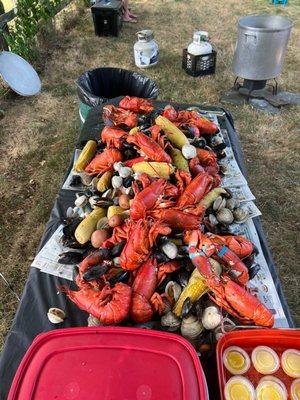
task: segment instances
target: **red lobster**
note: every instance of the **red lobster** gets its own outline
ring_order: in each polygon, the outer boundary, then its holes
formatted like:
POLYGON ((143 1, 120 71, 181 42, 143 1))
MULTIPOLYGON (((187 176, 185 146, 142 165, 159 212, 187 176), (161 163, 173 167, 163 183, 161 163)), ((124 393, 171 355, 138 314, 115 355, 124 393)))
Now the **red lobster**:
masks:
POLYGON ((215 187, 214 178, 206 172, 200 172, 186 187, 183 192, 180 196, 178 200, 176 205, 181 209, 193 205, 197 204, 209 191, 215 187))
POLYGON ((166 207, 175 204, 170 200, 161 200, 165 197, 178 197, 178 191, 176 187, 163 179, 159 179, 151 182, 147 175, 141 174, 138 179, 142 182, 143 186, 143 190, 139 192, 136 184, 132 185, 135 192, 135 196, 132 203, 130 208, 130 212, 131 218, 136 219, 145 218, 147 211, 152 209, 158 206, 162 206, 166 207))
POLYGON ((119 105, 121 108, 140 114, 147 114, 151 113, 154 109, 154 108, 150 101, 142 98, 136 97, 125 96, 120 102, 119 105))
POLYGON ((115 162, 122 161, 122 156, 121 152, 117 149, 113 148, 109 149, 106 149, 102 152, 96 155, 92 160, 87 166, 84 171, 93 174, 103 173, 106 171, 111 170, 113 169, 113 165, 115 162))
POLYGON ((171 163, 172 161, 171 157, 170 157, 156 141, 141 132, 136 133, 128 136, 126 142, 135 144, 140 150, 142 152, 146 155, 149 160, 154 161, 171 163))
POLYGON ((133 113, 133 112, 116 107, 112 105, 108 105, 103 107, 103 113, 102 115, 105 125, 110 126, 120 126, 124 125, 129 128, 133 128, 133 127, 137 126, 137 114, 133 113))
POLYGON ((126 137, 128 135, 126 131, 125 131, 120 128, 105 126, 101 133, 101 138, 103 142, 107 144, 107 147, 113 147, 121 150, 123 141, 122 139, 126 137))
POLYGON ((249 241, 249 240, 242 236, 236 235, 238 236, 231 235, 221 236, 213 234, 207 234, 210 240, 221 245, 225 245, 241 259, 245 258, 249 256, 253 253, 254 249, 253 243, 249 241))
MULTIPOLYGON (((192 262, 198 269, 205 279, 206 284, 212 292, 210 298, 218 305, 223 308, 229 313, 243 322, 268 327, 272 327, 274 323, 274 317, 270 311, 254 296, 242 285, 230 279, 228 275, 223 274, 219 277, 215 274, 209 261, 210 254, 215 251, 215 245, 209 240, 207 241, 204 235, 199 231, 195 230, 189 233, 188 243, 189 255, 192 262)), ((227 251, 224 245, 217 255, 223 260, 223 253, 227 251)))
POLYGON ((74 291, 64 288, 64 290, 69 298, 81 309, 89 313, 100 320, 101 324, 110 325, 120 323, 126 318, 129 312, 131 303, 132 291, 131 287, 123 283, 117 283, 113 288, 106 284, 100 291, 90 288, 84 288, 78 291, 74 291))
POLYGON ((167 235, 172 231, 169 227, 163 224, 159 220, 152 224, 149 220, 139 219, 136 223, 131 220, 126 220, 128 221, 126 226, 127 236, 127 242, 120 256, 120 265, 123 269, 130 270, 135 270, 149 257, 151 249, 156 239, 159 234, 167 235))
POLYGON ((167 274, 174 271, 180 267, 178 263, 174 261, 157 266, 156 258, 150 257, 139 269, 134 280, 132 287, 133 292, 132 299, 132 304, 130 314, 132 320, 138 323, 143 323, 148 321, 152 318, 153 312, 158 310, 162 312, 163 310, 163 302, 159 294, 155 292, 156 287, 160 284, 167 274))
POLYGON ((190 211, 188 210, 180 211, 182 210, 172 208, 168 209, 158 209, 150 211, 148 214, 155 219, 159 220, 167 225, 172 229, 179 230, 191 230, 198 229, 202 221, 202 219, 206 210, 204 206, 198 205, 195 209, 190 211))

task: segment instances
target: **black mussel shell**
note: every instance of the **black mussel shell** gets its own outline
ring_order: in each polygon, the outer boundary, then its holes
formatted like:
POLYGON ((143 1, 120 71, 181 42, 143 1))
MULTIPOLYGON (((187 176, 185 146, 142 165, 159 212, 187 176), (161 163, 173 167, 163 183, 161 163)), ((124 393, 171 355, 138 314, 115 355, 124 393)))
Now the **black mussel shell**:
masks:
POLYGON ((171 281, 174 279, 172 275, 173 274, 168 274, 158 287, 156 289, 157 292, 160 293, 160 294, 165 292, 166 285, 171 281))
POLYGON ((243 263, 245 264, 248 269, 252 266, 255 260, 254 255, 254 253, 251 254, 251 255, 243 259, 243 263))
POLYGON ((80 175, 73 175, 71 179, 70 184, 71 187, 80 186, 82 185, 82 180, 80 175))
POLYGON ((124 148, 130 150, 135 151, 134 145, 131 143, 126 142, 128 141, 124 141, 123 146, 124 148))
POLYGON ((114 205, 114 201, 111 199, 104 197, 100 197, 98 201, 97 201, 95 205, 98 207, 105 208, 107 208, 113 205, 114 205))
POLYGON ((58 263, 63 264, 76 264, 80 263, 83 259, 83 254, 78 252, 70 251, 68 252, 67 252, 60 254, 60 258, 58 259, 58 263))
POLYGON ((109 265, 107 264, 99 264, 101 265, 96 265, 89 268, 83 275, 83 279, 87 281, 89 281, 100 278, 100 277, 106 273, 109 267, 109 265))
POLYGON ((115 285, 115 284, 120 282, 124 283, 128 282, 130 275, 130 273, 131 272, 122 270, 122 271, 117 272, 114 276, 109 279, 108 281, 110 285, 115 285))
POLYGON ((106 146, 106 144, 100 140, 97 142, 97 147, 99 150, 103 150, 106 146))
POLYGON ((79 268, 76 264, 73 268, 72 273, 72 277, 73 281, 75 281, 79 273, 79 268))
POLYGON ((254 264, 248 269, 249 275, 249 279, 252 280, 257 274, 260 270, 261 268, 259 264, 256 263, 254 264))
POLYGON ((222 151, 217 151, 216 154, 218 159, 221 159, 226 158, 226 154, 225 150, 220 150, 222 151))
POLYGON ((187 286, 190 274, 189 273, 186 269, 182 268, 180 268, 176 274, 175 277, 176 282, 177 282, 184 288, 186 286, 187 286))
POLYGON ((162 252, 157 252, 159 253, 155 253, 155 257, 157 261, 158 264, 168 262, 171 260, 162 252))
POLYGON ((67 247, 73 249, 84 249, 88 246, 86 244, 82 245, 79 243, 77 241, 74 237, 70 237, 63 235, 61 239, 62 244, 67 247))
POLYGON ((182 308, 182 317, 185 318, 187 317, 192 309, 193 305, 191 302, 189 297, 187 297, 184 302, 182 308))
POLYGON ((81 218, 75 218, 68 221, 68 223, 63 228, 63 234, 67 237, 72 237, 74 234, 76 229, 82 220, 81 218))
POLYGON ((220 152, 224 150, 224 148, 225 150, 227 146, 225 142, 221 142, 223 143, 219 143, 218 145, 214 145, 213 148, 215 152, 220 152))
POLYGON ((124 179, 123 180, 123 185, 125 188, 129 188, 134 180, 135 179, 131 176, 128 177, 124 179))
POLYGON ((110 259, 114 257, 111 256, 111 252, 110 249, 104 248, 100 248, 98 252, 100 253, 98 254, 104 258, 102 259, 110 259))
POLYGON ((152 320, 144 323, 142 323, 133 325, 134 327, 143 329, 160 330, 162 329, 162 327, 159 321, 152 320))
POLYGON ((111 249, 110 253, 110 257, 113 258, 120 256, 120 255, 122 251, 125 246, 126 242, 126 240, 122 240, 122 241, 118 243, 111 249))
POLYGON ((199 137, 195 138, 193 139, 195 140, 192 140, 191 144, 196 147, 200 148, 204 148, 207 144, 206 140, 204 140, 206 139, 202 137, 198 138, 199 137))

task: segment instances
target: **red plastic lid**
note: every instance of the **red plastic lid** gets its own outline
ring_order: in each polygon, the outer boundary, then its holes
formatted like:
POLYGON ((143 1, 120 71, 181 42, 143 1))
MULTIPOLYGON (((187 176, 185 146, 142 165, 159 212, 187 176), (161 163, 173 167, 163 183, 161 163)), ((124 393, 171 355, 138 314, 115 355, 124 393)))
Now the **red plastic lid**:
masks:
POLYGON ((78 400, 93 399, 110 400, 203 400, 208 399, 206 383, 200 362, 194 349, 187 341, 178 335, 161 332, 133 328, 113 327, 94 327, 90 328, 73 328, 56 330, 37 336, 22 360, 15 377, 7 400, 78 400))

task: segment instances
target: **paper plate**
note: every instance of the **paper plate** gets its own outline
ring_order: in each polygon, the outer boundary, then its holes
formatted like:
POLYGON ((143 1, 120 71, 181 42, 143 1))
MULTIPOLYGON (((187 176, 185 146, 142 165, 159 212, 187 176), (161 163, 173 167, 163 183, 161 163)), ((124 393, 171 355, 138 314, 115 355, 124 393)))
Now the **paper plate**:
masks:
POLYGON ((14 91, 19 94, 23 96, 29 96, 34 95, 40 92, 41 88, 41 82, 39 77, 37 73, 34 69, 28 62, 18 55, 8 51, 0 52, 0 74, 7 85, 14 91))

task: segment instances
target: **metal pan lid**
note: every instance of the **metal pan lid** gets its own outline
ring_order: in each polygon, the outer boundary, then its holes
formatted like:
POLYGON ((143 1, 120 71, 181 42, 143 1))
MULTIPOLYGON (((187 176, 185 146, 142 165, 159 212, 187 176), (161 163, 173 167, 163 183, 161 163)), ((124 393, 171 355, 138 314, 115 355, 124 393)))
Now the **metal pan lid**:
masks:
POLYGON ((39 76, 35 70, 28 62, 18 55, 14 53, 6 51, 2 51, 4 52, 0 52, 0 74, 7 85, 14 91, 19 94, 23 96, 28 96, 35 95, 39 93, 41 89, 41 82, 39 76))

